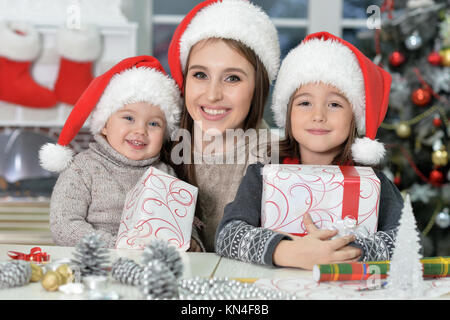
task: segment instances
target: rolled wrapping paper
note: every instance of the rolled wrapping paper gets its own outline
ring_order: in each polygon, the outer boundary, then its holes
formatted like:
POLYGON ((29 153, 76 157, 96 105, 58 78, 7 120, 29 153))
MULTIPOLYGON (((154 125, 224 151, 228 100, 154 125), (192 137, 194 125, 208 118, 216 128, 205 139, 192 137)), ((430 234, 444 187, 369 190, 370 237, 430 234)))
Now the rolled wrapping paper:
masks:
MULTIPOLYGON (((374 261, 372 262, 360 262, 350 263, 314 265, 313 270, 313 279, 318 282, 332 281, 366 280, 375 275, 379 275, 380 279, 386 278, 389 269, 390 261, 374 261)), ((423 266, 423 277, 427 278, 444 277, 450 276, 449 269, 450 256, 444 257, 428 257, 420 260, 423 266)))

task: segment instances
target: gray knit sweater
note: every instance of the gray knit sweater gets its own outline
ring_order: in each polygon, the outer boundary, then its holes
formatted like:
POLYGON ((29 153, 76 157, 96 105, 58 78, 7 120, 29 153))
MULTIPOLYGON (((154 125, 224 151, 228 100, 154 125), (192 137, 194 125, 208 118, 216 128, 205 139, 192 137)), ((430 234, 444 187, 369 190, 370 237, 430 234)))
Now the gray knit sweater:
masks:
POLYGON ((161 162, 158 157, 137 161, 128 159, 113 149, 101 135, 94 135, 95 142, 91 143, 88 149, 76 155, 68 168, 60 173, 51 197, 50 212, 50 227, 53 239, 57 245, 66 246, 75 246, 84 235, 93 231, 97 232, 110 248, 114 247, 125 200, 127 192, 133 188, 139 179, 151 165, 160 170, 175 176, 174 170, 169 166, 161 162))

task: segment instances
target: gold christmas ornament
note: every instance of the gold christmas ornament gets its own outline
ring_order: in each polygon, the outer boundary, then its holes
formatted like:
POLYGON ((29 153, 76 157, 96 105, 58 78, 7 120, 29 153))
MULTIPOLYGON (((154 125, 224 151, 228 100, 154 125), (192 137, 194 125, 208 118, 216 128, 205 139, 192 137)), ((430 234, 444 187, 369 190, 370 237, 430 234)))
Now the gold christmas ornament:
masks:
POLYGON ((410 136, 411 132, 411 128, 408 124, 404 122, 400 122, 396 127, 396 131, 397 135, 401 138, 407 138, 410 136))
POLYGON ((66 264, 61 264, 56 270, 56 272, 62 275, 64 282, 63 284, 69 283, 73 282, 74 278, 73 272, 71 268, 66 264))
POLYGON ((450 66, 450 48, 448 48, 441 50, 439 53, 441 57, 442 61, 441 64, 444 66, 450 66))
POLYGON ((30 265, 31 265, 32 273, 30 280, 32 282, 37 282, 41 280, 43 276, 43 271, 41 267, 31 262, 30 265))
POLYGON ((434 165, 439 166, 446 166, 448 162, 448 153, 445 149, 444 147, 439 150, 435 151, 433 151, 432 156, 432 161, 434 165))
POLYGON ((42 279, 41 283, 45 290, 50 291, 56 291, 62 283, 64 281, 62 276, 60 273, 53 271, 49 270, 51 271, 47 271, 42 279))

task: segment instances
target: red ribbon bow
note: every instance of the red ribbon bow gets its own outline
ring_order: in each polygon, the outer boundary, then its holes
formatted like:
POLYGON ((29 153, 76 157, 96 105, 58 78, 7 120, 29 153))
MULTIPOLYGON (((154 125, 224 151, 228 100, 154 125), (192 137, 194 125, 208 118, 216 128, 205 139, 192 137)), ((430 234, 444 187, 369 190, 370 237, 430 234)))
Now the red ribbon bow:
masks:
POLYGON ((28 254, 15 251, 8 251, 8 253, 7 253, 9 257, 15 260, 20 260, 31 261, 40 263, 44 262, 48 262, 50 260, 50 256, 46 252, 42 252, 41 248, 39 247, 33 247, 30 251, 30 253, 28 254))
MULTIPOLYGON (((360 177, 358 172, 354 166, 339 166, 340 169, 344 177, 343 184, 343 188, 344 192, 343 194, 342 213, 341 217, 343 219, 348 216, 358 221, 359 200, 360 188, 360 177)), ((302 237, 307 235, 309 233, 306 232, 302 233, 291 233, 289 234, 302 237)))

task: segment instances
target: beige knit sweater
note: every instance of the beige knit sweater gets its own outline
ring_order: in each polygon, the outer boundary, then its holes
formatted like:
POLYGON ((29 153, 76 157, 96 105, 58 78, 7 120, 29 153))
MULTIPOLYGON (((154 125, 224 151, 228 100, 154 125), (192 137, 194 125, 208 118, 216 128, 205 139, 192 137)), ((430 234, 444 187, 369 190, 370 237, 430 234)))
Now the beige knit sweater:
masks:
POLYGON ((90 144, 88 149, 76 155, 68 168, 60 173, 52 194, 50 208, 50 227, 53 239, 57 245, 66 246, 75 246, 85 234, 96 231, 110 248, 114 247, 118 231, 124 203, 127 192, 133 188, 139 179, 151 165, 158 169, 173 175, 176 175, 171 167, 159 161, 159 157, 139 161, 131 160, 115 151, 101 135, 94 136, 96 142, 90 144))
MULTIPOLYGON (((204 224, 198 231, 199 236, 204 248, 208 252, 214 252, 214 240, 217 227, 223 216, 225 206, 229 203, 233 201, 242 179, 249 165, 258 161, 264 163, 268 162, 267 158, 259 156, 258 152, 263 148, 265 143, 260 143, 262 134, 256 141, 252 139, 245 139, 245 144, 236 146, 231 150, 224 153, 208 156, 202 155, 203 163, 195 165, 195 169, 197 182, 199 188, 196 215, 204 224), (226 156, 232 157, 233 154, 236 158, 245 155, 243 163, 225 164, 226 156), (217 164, 222 159, 224 164, 217 164)), ((272 135, 264 139, 271 139, 278 141, 278 136, 272 135)), ((194 152, 194 158, 200 154, 194 152)))

